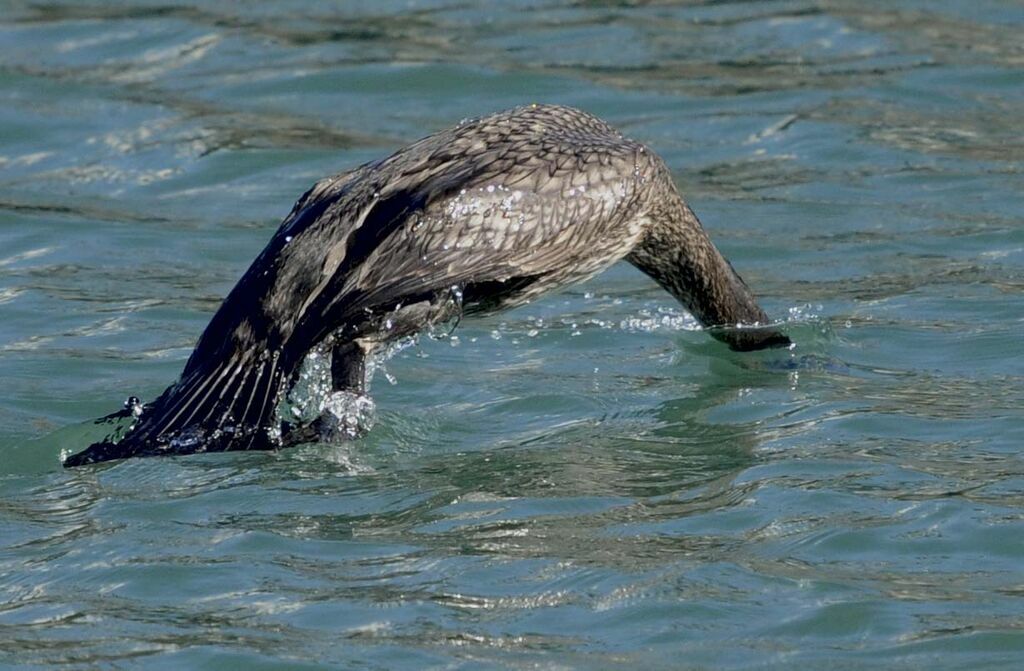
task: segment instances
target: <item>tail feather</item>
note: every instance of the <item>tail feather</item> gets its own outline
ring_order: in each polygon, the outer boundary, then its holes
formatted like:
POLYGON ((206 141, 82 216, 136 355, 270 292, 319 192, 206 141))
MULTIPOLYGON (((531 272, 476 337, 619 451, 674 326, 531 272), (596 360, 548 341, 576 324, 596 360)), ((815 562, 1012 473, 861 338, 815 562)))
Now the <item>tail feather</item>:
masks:
POLYGON ((76 466, 132 456, 186 454, 199 452, 277 448, 281 444, 274 414, 287 374, 279 353, 249 351, 235 354, 217 365, 185 372, 182 379, 145 408, 137 423, 121 439, 111 436, 65 459, 64 466, 76 466))
POLYGON ((215 391, 220 391, 216 401, 220 401, 230 385, 235 381, 245 362, 240 360, 236 365, 224 366, 212 374, 194 374, 186 384, 175 395, 179 400, 166 409, 160 420, 151 430, 162 434, 171 432, 176 428, 183 428, 196 421, 201 421, 210 417, 196 417, 205 411, 209 415, 217 406, 208 402, 215 391))

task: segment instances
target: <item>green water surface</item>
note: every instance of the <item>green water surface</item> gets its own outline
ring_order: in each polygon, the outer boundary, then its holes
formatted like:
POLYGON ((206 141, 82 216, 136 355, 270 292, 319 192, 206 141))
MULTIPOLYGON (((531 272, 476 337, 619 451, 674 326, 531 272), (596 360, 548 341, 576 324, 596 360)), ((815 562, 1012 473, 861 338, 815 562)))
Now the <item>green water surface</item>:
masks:
POLYGON ((521 1, 22 2, 0 0, 0 666, 41 668, 652 669, 1018 669, 1024 660, 1024 6, 1012 0, 587 2, 521 1), (374 381, 378 426, 363 441, 266 453, 134 460, 64 472, 60 450, 84 447, 83 422, 117 409, 129 393, 150 399, 173 381, 210 316, 301 193, 320 177, 380 156, 460 119, 530 102, 568 103, 598 114, 662 155, 716 242, 798 344, 793 350, 738 355, 708 337, 670 297, 628 265, 504 315, 464 321, 452 335, 403 350, 374 381))

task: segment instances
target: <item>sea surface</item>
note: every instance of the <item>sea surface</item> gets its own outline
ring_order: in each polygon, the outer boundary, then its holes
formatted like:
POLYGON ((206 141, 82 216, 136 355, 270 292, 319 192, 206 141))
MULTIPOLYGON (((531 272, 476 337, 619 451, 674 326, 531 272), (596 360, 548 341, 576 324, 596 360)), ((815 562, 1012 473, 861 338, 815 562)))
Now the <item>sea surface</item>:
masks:
POLYGON ((0 668, 687 669, 1019 669, 1024 653, 1024 4, 1011 0, 578 1, 190 2, 185 0, 37 2, 0 0, 0 668), (377 426, 362 440, 278 451, 141 459, 64 471, 59 455, 96 437, 90 419, 115 411, 129 394, 150 400, 174 381, 208 319, 297 199, 318 178, 375 158, 464 118, 533 102, 570 104, 594 112, 659 153, 717 244, 797 344, 792 349, 738 355, 710 338, 672 298, 627 264, 511 312, 462 322, 396 354, 373 378, 377 426))

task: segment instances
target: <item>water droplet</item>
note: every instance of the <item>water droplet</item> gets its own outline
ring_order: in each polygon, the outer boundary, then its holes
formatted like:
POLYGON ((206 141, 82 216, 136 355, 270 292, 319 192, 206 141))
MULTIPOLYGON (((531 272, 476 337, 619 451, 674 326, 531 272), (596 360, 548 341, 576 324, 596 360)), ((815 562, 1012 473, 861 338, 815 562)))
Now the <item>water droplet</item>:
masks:
POLYGON ((451 299, 456 305, 461 307, 463 302, 463 291, 461 285, 454 285, 450 287, 450 291, 451 299))
POLYGON ((124 408, 130 411, 132 416, 136 418, 140 417, 143 413, 144 407, 139 398, 135 396, 129 396, 124 403, 124 408))

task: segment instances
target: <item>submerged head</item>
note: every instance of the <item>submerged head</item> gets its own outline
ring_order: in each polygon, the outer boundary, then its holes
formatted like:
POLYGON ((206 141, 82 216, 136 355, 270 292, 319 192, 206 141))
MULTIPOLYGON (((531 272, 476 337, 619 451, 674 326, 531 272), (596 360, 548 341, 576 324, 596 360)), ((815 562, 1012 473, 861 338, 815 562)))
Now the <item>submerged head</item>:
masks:
POLYGON ((792 346, 792 342, 787 335, 774 326, 754 326, 739 325, 730 327, 711 327, 708 332, 716 339, 729 345, 731 350, 744 352, 755 351, 765 349, 780 348, 792 346))

